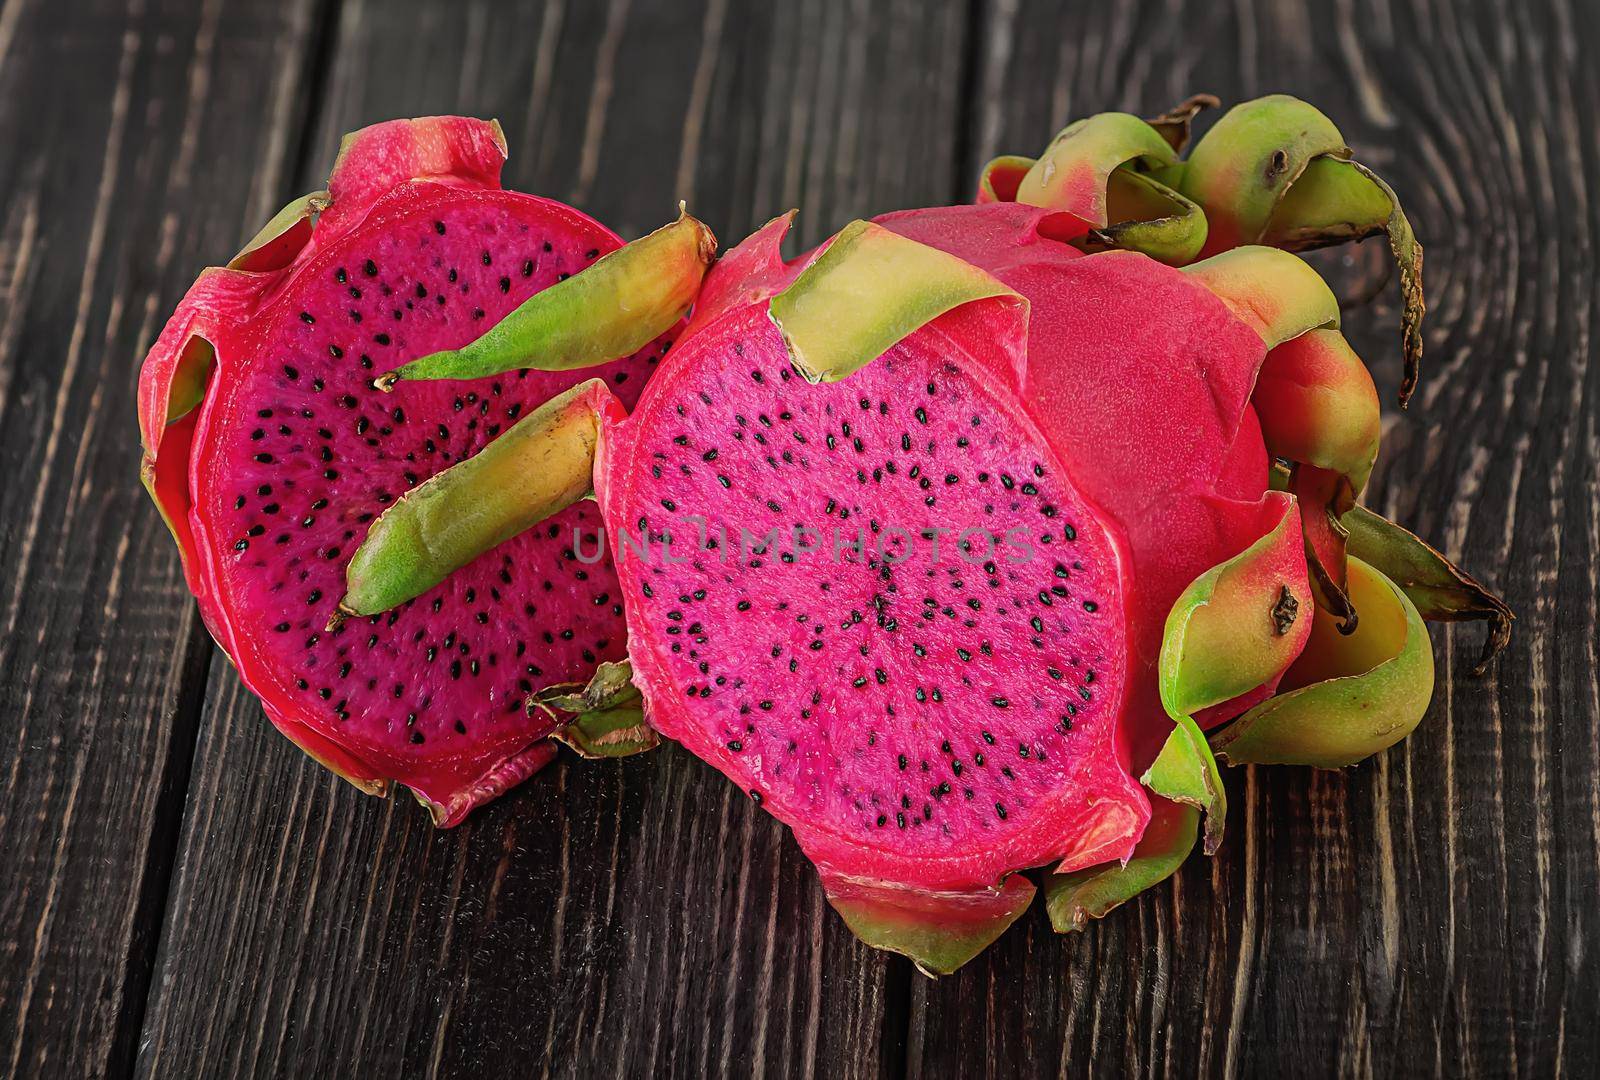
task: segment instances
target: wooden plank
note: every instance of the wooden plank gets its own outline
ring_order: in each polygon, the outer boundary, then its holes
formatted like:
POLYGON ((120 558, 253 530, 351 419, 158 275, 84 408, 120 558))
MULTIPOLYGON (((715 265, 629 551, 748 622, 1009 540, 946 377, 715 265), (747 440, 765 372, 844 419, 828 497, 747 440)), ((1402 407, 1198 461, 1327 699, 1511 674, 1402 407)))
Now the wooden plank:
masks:
POLYGON ((0 1075, 95 1075, 131 1067, 178 830, 209 648, 183 587, 171 539, 136 482, 138 451, 133 402, 136 362, 193 275, 198 252, 225 253, 276 192, 274 169, 294 143, 297 121, 296 77, 310 22, 309 4, 53 3, 11 0, 0 5, 0 320, 0 636, 0 881, 0 1075))
MULTIPOLYGON (((1595 680, 1597 575, 1595 284, 1597 209, 1585 179, 1600 165, 1600 148, 1584 126, 1600 95, 1586 57, 1600 41, 1593 10, 1560 0, 1524 5, 1337 3, 1060 5, 1029 1, 992 4, 982 30, 972 169, 994 152, 1035 152, 1066 119, 1113 107, 1152 113, 1200 89, 1234 100, 1283 89, 1321 104, 1366 159, 1395 183, 1426 246, 1430 304, 1426 385, 1408 413, 1389 416, 1383 459, 1369 501, 1434 540, 1503 593, 1520 615, 1515 642, 1487 680, 1470 677, 1481 629, 1434 630, 1440 676, 1431 713, 1407 744, 1341 776, 1283 769, 1232 772, 1229 838, 1216 861, 1192 860, 1174 886, 1162 887, 1078 937, 1056 938, 1039 911, 956 977, 912 985, 909 1074, 1006 1075, 1060 1069, 1069 1075, 1549 1075, 1590 1072, 1600 1051, 1600 910, 1594 901, 1600 840, 1600 717, 1595 680)), ((1398 373, 1393 286, 1372 305, 1347 312, 1346 331, 1391 400, 1398 373)), ((1350 296, 1375 283, 1385 257, 1378 241, 1326 261, 1350 296)))
MULTIPOLYGON (((809 866, 783 830, 710 769, 673 747, 620 765, 563 761, 449 833, 435 832, 410 800, 378 804, 330 778, 272 733, 222 662, 215 664, 139 1070, 155 1076, 204 1060, 208 1071, 257 1075, 531 1073, 865 1075, 899 1072, 908 968, 858 946, 826 907, 809 866)), ((801 240, 811 244, 859 212, 950 198, 957 165, 958 80, 964 52, 965 4, 791 4, 557 3, 514 12, 501 4, 344 3, 315 148, 299 186, 308 188, 331 157, 339 132, 382 117, 458 110, 501 117, 513 146, 508 183, 574 201, 632 236, 666 221, 679 194, 731 241, 787 206, 805 204, 801 240)))

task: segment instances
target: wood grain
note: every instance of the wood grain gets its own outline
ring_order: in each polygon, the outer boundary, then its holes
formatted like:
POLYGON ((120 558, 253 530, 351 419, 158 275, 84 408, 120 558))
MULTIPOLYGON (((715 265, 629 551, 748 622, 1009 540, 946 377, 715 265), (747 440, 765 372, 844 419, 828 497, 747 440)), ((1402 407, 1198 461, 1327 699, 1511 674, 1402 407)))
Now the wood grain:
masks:
POLYGON ((0 668, 0 879, 0 1076, 67 1075, 125 1071, 131 1067, 175 846, 209 644, 198 628, 169 537, 136 483, 137 445, 132 402, 137 360, 190 279, 200 252, 225 252, 264 209, 251 170, 278 155, 292 127, 297 58, 306 34, 307 5, 290 2, 257 11, 237 3, 49 3, 9 0, 0 7, 0 326, 0 668), (262 118, 250 127, 235 122, 244 109, 262 118))
MULTIPOLYGON (((417 0, 0 0, 0 712, 0 1076, 47 1075, 1097 1075, 1590 1075, 1600 1051, 1600 364, 1593 364, 1600 207, 1585 181, 1600 155, 1589 121, 1600 107, 1600 11, 1583 1, 1151 0, 1094 6, 1031 0, 559 1, 525 5, 417 0), (1235 769, 1225 848, 1077 937, 1058 937, 1036 911, 958 975, 934 983, 852 941, 787 833, 711 770, 675 748, 615 765, 562 761, 453 831, 438 833, 410 800, 372 801, 333 779, 277 736, 197 624, 166 533, 133 480, 135 362, 200 265, 224 255, 281 201, 320 182, 342 131, 387 117, 456 111, 500 117, 513 147, 507 183, 577 203, 628 236, 662 224, 681 196, 730 243, 781 210, 801 206, 797 242, 809 246, 854 216, 967 196, 978 165, 994 152, 1035 152, 1066 119, 1109 107, 1154 112, 1200 89, 1234 100, 1279 89, 1305 96, 1333 115, 1363 159, 1394 181, 1429 252, 1426 380, 1409 413, 1386 416, 1385 449, 1368 498, 1500 589, 1520 615, 1513 645, 1485 680, 1470 677, 1480 628, 1434 630, 1440 677, 1429 716, 1406 744, 1346 774, 1235 769)), ((1397 300, 1380 244, 1319 257, 1351 305, 1344 328, 1391 401, 1398 378, 1397 300)))

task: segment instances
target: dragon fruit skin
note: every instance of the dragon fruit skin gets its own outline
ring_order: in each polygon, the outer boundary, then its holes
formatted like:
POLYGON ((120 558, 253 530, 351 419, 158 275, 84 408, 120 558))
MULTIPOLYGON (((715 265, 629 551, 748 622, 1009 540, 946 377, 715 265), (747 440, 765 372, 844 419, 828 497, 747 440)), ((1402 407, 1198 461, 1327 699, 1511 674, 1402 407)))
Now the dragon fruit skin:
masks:
POLYGON ((534 293, 620 245, 614 234, 570 207, 498 187, 506 149, 498 125, 458 116, 383 123, 346 138, 327 187, 288 206, 228 267, 203 271, 153 346, 140 373, 139 414, 145 452, 141 475, 179 544, 186 578, 208 627, 276 726, 314 758, 367 792, 382 793, 393 780, 409 786, 442 826, 451 824, 550 761, 552 717, 523 711, 523 699, 547 683, 584 678, 624 649, 621 606, 596 599, 616 589, 609 563, 579 568, 562 554, 573 526, 599 523, 592 507, 573 507, 562 515, 560 536, 523 535, 494 550, 401 613, 324 632, 345 561, 374 515, 405 489, 474 451, 526 408, 596 372, 626 400, 634 400, 671 336, 590 373, 522 372, 467 383, 406 386, 382 396, 369 385, 375 369, 472 339, 534 293))

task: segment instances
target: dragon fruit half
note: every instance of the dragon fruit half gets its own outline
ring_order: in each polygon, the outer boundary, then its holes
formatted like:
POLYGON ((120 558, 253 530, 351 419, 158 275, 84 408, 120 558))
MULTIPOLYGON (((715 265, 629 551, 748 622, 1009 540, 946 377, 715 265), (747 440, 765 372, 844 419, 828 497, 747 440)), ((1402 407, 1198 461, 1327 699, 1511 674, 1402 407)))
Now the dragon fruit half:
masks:
MULTIPOLYGON (((446 826, 546 763, 559 718, 522 708, 530 693, 591 674, 625 652, 623 613, 610 563, 577 564, 555 529, 511 538, 401 611, 327 630, 350 558, 383 508, 450 463, 470 459, 525 412, 578 379, 560 368, 611 361, 596 371, 623 401, 632 402, 666 349, 709 261, 708 233, 686 218, 642 254, 609 257, 620 241, 600 224, 560 203, 499 188, 505 145, 498 125, 455 116, 383 123, 346 137, 326 189, 292 202, 226 266, 201 273, 144 361, 139 394, 144 480, 179 544, 186 578, 210 630, 280 730, 323 764, 370 793, 403 782, 446 826), (490 326, 540 345, 517 369, 489 379, 402 383, 386 395, 373 386, 375 376, 424 354, 465 345, 490 326)), ((574 505, 558 525, 598 521, 593 509, 574 505)))

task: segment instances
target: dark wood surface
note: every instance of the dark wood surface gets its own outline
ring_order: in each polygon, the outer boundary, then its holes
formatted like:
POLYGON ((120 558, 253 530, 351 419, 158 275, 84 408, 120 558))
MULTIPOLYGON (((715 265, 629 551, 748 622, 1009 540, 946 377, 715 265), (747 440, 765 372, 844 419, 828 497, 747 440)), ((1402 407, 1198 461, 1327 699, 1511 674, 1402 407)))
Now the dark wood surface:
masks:
MULTIPOLYGON (((526 4, 408 0, 0 0, 0 1076, 377 1075, 1593 1075, 1600 1059, 1600 508, 1596 253, 1600 208, 1585 179, 1599 173, 1600 13, 1586 0, 1525 3, 1369 0, 1061 4, 1030 0, 593 0, 526 4), (136 362, 194 273, 326 171, 340 132, 389 116, 457 111, 501 117, 513 147, 508 183, 575 202, 630 236, 655 226, 682 196, 729 241, 792 205, 807 245, 855 215, 966 197, 977 164, 998 150, 1033 151, 1067 118, 1111 107, 1153 112, 1199 89, 1238 98, 1283 89, 1316 101, 1399 190, 1428 249, 1428 380, 1408 414, 1391 416, 1370 502, 1434 540, 1504 594, 1519 614, 1515 641, 1486 679, 1470 677, 1481 628, 1434 629, 1440 676, 1431 712, 1408 743, 1347 774, 1237 769, 1225 848, 1078 937, 1057 938, 1037 910, 958 975, 935 982, 856 943, 829 909, 792 839, 711 770, 675 748, 616 765, 560 762, 451 832, 435 832, 410 800, 372 801, 328 776, 273 732, 198 624, 167 535, 136 482, 136 362)), ((1393 287, 1347 313, 1346 330, 1391 399, 1398 372, 1393 287)), ((1377 287, 1384 253, 1373 243, 1324 261, 1350 296, 1377 287)))

